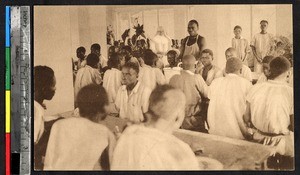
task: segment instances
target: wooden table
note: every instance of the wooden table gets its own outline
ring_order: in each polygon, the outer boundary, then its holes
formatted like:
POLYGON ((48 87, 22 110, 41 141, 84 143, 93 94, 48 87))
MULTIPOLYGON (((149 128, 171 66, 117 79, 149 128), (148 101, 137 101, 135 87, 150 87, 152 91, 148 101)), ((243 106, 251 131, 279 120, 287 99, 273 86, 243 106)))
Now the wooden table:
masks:
POLYGON ((204 155, 208 156, 217 160, 221 162, 224 166, 224 170, 249 170, 266 169, 266 161, 269 156, 274 153, 274 148, 269 146, 265 146, 261 144, 250 142, 249 141, 233 139, 225 137, 208 134, 180 129, 176 131, 175 130, 174 135, 183 141, 190 145, 193 151, 199 150, 203 150, 204 155))
MULTIPOLYGON (((269 156, 274 153, 274 148, 269 146, 265 146, 261 144, 251 142, 242 140, 233 139, 225 137, 208 134, 186 130, 179 129, 174 132, 174 135, 186 143, 191 146, 192 150, 195 151, 200 149, 203 150, 203 156, 208 156, 221 162, 224 166, 224 170, 249 170, 266 169, 266 161, 269 156)), ((115 131, 115 126, 118 126, 121 132, 125 128, 127 121, 119 118, 118 117, 108 116, 105 120, 101 122, 108 127, 111 131, 115 131)), ((70 117, 74 117, 74 112, 72 111, 59 114, 59 116, 67 118, 70 117)))

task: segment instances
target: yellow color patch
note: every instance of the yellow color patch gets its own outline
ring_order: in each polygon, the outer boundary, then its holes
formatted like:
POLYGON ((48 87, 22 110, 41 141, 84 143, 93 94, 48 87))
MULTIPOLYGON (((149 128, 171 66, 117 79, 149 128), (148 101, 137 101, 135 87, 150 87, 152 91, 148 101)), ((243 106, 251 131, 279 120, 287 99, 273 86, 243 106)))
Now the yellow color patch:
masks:
POLYGON ((5 116, 6 114, 5 121, 6 124, 5 127, 6 125, 5 129, 6 133, 10 133, 11 119, 11 94, 10 90, 6 90, 6 97, 5 104, 6 108, 6 112, 5 116))

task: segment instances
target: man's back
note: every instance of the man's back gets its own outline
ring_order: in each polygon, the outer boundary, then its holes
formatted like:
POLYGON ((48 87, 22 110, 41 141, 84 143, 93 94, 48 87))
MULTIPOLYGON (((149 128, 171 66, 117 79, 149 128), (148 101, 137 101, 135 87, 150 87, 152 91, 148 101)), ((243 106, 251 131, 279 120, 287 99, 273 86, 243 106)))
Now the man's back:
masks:
POLYGON ((87 65, 85 67, 81 68, 78 72, 76 76, 75 85, 75 90, 74 88, 75 93, 75 97, 76 97, 80 89, 85 86, 91 84, 100 84, 102 81, 101 75, 99 71, 98 70, 87 65))
POLYGON ((91 170, 96 167, 97 167, 98 161, 105 148, 109 145, 113 146, 115 141, 113 135, 106 126, 91 121, 85 118, 79 117, 70 118, 58 121, 52 126, 51 133, 49 139, 45 160, 45 170, 91 170))
POLYGON ((284 134, 289 132, 288 127, 290 124, 290 117, 293 113, 293 90, 287 83, 271 80, 267 80, 269 81, 257 84, 252 88, 247 97, 247 101, 250 103, 251 115, 251 120, 255 127, 261 131, 266 133, 279 134, 284 134))
POLYGON ((245 79, 237 75, 233 74, 227 74, 226 77, 223 77, 216 79, 212 82, 208 96, 210 98, 210 102, 208 110, 208 115, 209 133, 217 135, 220 135, 238 139, 242 139, 244 138, 242 134, 241 129, 243 122, 243 115, 246 109, 246 96, 248 92, 251 87, 251 83, 245 79))
POLYGON ((174 136, 170 134, 164 133, 156 129, 152 128, 145 127, 144 125, 133 125, 127 128, 126 128, 122 135, 119 139, 114 151, 111 169, 114 170, 195 170, 199 169, 197 160, 193 152, 189 146, 174 136))
POLYGON ((174 87, 182 90, 186 97, 186 116, 190 116, 194 115, 198 112, 200 111, 201 94, 202 95, 206 97, 207 95, 207 86, 201 75, 192 73, 191 71, 182 70, 179 75, 175 75, 170 79, 170 83, 169 84, 174 87))

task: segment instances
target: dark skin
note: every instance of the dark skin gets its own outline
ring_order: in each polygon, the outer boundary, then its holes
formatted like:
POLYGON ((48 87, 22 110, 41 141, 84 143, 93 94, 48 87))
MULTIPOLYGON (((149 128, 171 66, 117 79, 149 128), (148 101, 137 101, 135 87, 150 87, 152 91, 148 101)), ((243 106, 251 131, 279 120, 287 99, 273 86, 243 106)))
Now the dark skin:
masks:
POLYGON ((76 53, 78 58, 81 60, 84 60, 85 56, 85 52, 77 51, 76 53))
POLYGON ((38 102, 39 104, 45 108, 44 104, 43 103, 44 100, 51 100, 55 94, 56 89, 55 85, 56 87, 56 79, 54 76, 53 81, 49 87, 44 87, 40 90, 36 90, 34 94, 34 100, 38 102))

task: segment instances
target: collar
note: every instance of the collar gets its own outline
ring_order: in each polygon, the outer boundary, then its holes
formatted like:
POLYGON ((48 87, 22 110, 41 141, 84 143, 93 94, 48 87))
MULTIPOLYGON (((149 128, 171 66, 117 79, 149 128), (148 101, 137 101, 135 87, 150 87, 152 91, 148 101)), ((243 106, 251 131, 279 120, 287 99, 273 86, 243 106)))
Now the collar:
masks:
POLYGON ((208 67, 203 67, 203 70, 208 70, 208 71, 212 69, 213 67, 212 63, 211 65, 207 66, 208 67))
POLYGON ((244 39, 242 36, 239 38, 234 37, 234 39, 244 39))
MULTIPOLYGON (((137 93, 138 90, 140 86, 140 83, 139 80, 133 89, 131 93, 137 93)), ((127 91, 126 86, 127 85, 124 85, 120 88, 122 88, 122 91, 127 91)))
POLYGON ((193 74, 195 73, 189 70, 182 70, 185 72, 191 75, 195 75, 193 74))
POLYGON ((236 77, 234 76, 239 76, 239 75, 231 73, 229 73, 225 75, 230 76, 236 77))
POLYGON ((288 83, 276 80, 272 80, 268 79, 267 82, 274 84, 285 85, 288 83))

